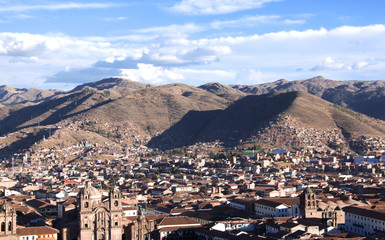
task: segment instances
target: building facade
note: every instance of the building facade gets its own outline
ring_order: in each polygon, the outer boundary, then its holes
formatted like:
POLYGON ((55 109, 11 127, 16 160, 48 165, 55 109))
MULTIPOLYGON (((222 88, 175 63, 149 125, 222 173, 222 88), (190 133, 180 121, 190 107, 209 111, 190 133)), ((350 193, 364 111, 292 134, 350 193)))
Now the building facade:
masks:
POLYGON ((122 217, 123 213, 121 201, 121 194, 119 190, 115 188, 110 191, 108 197, 104 197, 99 191, 88 183, 86 187, 79 193, 80 208, 80 212, 79 216, 80 220, 80 239, 85 240, 121 240, 123 232, 122 229, 122 217))
POLYGON ((320 217, 317 211, 318 207, 317 199, 316 198, 316 194, 312 191, 310 187, 309 187, 305 189, 300 196, 300 202, 301 214, 303 218, 318 218, 320 217))
POLYGON ((337 228, 340 224, 344 224, 345 218, 344 212, 341 207, 336 204, 332 205, 327 203, 326 204, 321 201, 318 201, 315 193, 309 187, 304 190, 300 196, 300 200, 301 218, 310 218, 321 219, 323 224, 328 226, 337 228))
POLYGON ((288 200, 295 200, 295 198, 290 199, 280 198, 273 198, 269 199, 260 199, 254 202, 254 209, 255 215, 259 216, 260 217, 299 217, 300 215, 299 205, 293 201, 285 201, 288 200))
POLYGON ((16 239, 16 212, 13 207, 9 205, 6 201, 1 201, 0 204, 0 240, 9 240, 16 239))
POLYGON ((345 214, 345 230, 362 236, 366 236, 370 234, 376 233, 380 233, 385 234, 385 209, 373 209, 366 207, 350 206, 344 208, 345 214))

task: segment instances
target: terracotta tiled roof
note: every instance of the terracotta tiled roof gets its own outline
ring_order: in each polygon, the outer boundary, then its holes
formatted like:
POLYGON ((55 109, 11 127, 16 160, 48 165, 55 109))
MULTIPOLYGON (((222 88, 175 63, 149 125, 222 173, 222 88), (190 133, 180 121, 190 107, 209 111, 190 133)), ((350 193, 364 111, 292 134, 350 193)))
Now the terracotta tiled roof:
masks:
POLYGON ((171 232, 176 231, 180 229, 195 228, 199 228, 203 226, 198 225, 196 226, 191 226, 175 227, 167 227, 163 228, 160 230, 158 231, 163 232, 171 232))
POLYGON ((361 207, 357 207, 349 206, 350 207, 345 207, 343 210, 347 213, 363 216, 380 220, 385 221, 385 210, 381 208, 379 209, 373 209, 361 207))
POLYGON ((55 206, 49 203, 45 202, 41 200, 35 199, 32 200, 28 201, 27 200, 26 204, 36 209, 50 207, 55 207, 55 206))
POLYGON ((159 225, 162 226, 183 225, 193 225, 200 224, 200 223, 188 217, 184 216, 179 216, 181 217, 167 217, 162 220, 159 225))
POLYGON ((41 227, 36 227, 18 228, 17 231, 17 235, 19 236, 38 235, 43 235, 56 234, 60 232, 60 231, 54 228, 47 226, 39 226, 41 227))

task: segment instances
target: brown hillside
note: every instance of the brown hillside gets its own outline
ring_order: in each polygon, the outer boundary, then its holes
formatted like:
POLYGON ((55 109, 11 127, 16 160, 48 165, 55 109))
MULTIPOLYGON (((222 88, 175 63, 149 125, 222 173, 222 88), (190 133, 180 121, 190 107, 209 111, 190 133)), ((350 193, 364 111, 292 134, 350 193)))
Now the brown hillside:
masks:
POLYGON ((218 83, 208 83, 198 87, 200 88, 215 94, 225 99, 231 101, 235 101, 247 95, 243 92, 230 86, 225 85, 218 83))

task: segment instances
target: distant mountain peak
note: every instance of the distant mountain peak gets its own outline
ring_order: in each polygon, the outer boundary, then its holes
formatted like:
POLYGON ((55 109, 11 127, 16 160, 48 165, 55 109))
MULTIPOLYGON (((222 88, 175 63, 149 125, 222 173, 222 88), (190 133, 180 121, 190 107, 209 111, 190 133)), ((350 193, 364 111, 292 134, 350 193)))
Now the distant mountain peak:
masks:
POLYGON ((30 88, 17 88, 10 86, 6 85, 2 85, 1 87, 0 85, 0 103, 3 105, 11 105, 23 103, 36 103, 50 99, 50 98, 55 96, 56 94, 63 93, 64 91, 52 89, 48 89, 42 90, 44 89, 30 88))
POLYGON ((277 80, 273 83, 280 84, 284 84, 289 83, 289 81, 285 79, 281 79, 277 80))
POLYGON ((0 91, 9 91, 13 92, 17 89, 11 86, 5 85, 1 85, 0 87, 0 91))
POLYGON ((146 84, 134 81, 125 78, 117 77, 112 77, 110 78, 106 78, 99 81, 86 83, 78 86, 72 90, 72 92, 76 91, 80 91, 85 89, 87 88, 91 88, 102 91, 102 90, 111 89, 122 89, 126 88, 131 89, 140 89, 149 87, 153 86, 149 84, 146 84))
POLYGON ((231 86, 220 84, 222 83, 215 82, 212 82, 199 86, 199 88, 203 89, 216 95, 228 100, 232 101, 237 100, 242 97, 245 96, 245 93, 231 87, 231 86))
POLYGON ((304 80, 306 81, 324 81, 328 79, 326 79, 322 76, 318 76, 308 79, 304 80))
POLYGON ((354 110, 379 119, 385 120, 385 108, 378 108, 385 103, 385 81, 360 81, 356 80, 346 81, 338 81, 327 79, 322 76, 317 76, 312 78, 293 81, 278 81, 255 85, 232 85, 233 88, 241 91, 247 94, 254 94, 259 95, 277 91, 285 92, 298 91, 304 91, 336 104, 350 108, 354 110))

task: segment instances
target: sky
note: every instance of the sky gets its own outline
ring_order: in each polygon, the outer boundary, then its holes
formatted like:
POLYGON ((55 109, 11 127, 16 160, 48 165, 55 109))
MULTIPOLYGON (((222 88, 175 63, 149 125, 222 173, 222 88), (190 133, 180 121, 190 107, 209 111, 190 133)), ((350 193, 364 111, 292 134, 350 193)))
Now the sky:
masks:
POLYGON ((385 1, 380 0, 111 0, 0 0, 0 85, 10 85, 16 87, 54 88, 68 90, 82 83, 97 81, 109 77, 122 77, 141 82, 159 85, 177 82, 197 86, 210 82, 219 82, 223 84, 243 84, 250 85, 275 81, 279 79, 296 80, 320 76, 335 80, 385 80, 385 73, 385 1))

